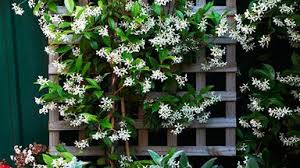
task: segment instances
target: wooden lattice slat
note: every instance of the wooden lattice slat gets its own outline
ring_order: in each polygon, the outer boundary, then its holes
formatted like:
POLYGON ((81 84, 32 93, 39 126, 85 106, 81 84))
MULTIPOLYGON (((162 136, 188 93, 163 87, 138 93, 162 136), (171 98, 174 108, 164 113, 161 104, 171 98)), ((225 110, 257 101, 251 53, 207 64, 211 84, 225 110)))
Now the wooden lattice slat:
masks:
MULTIPOLYGON (((221 101, 225 102, 225 117, 210 118, 206 124, 200 124, 197 122, 192 123, 189 128, 195 130, 196 135, 195 146, 177 146, 177 136, 171 134, 169 130, 167 132, 167 146, 149 146, 149 138, 151 134, 148 129, 144 124, 144 115, 143 108, 139 106, 138 114, 138 118, 135 123, 135 126, 138 131, 138 144, 135 146, 131 146, 132 153, 138 156, 143 155, 148 155, 147 149, 151 149, 161 154, 165 154, 169 148, 175 146, 177 150, 183 150, 190 156, 234 156, 236 153, 235 142, 236 144, 236 135, 235 131, 236 125, 236 74, 237 70, 236 59, 236 51, 235 41, 227 37, 219 37, 221 38, 209 39, 210 42, 221 45, 226 46, 226 57, 227 65, 222 68, 214 69, 207 71, 203 71, 201 68, 201 63, 205 57, 205 49, 199 51, 196 63, 185 65, 180 65, 178 68, 187 73, 194 73, 196 78, 196 90, 199 90, 205 86, 206 86, 206 77, 208 72, 219 73, 226 73, 226 86, 224 91, 215 91, 214 93, 221 96, 221 101), (225 146, 207 146, 207 128, 220 128, 225 129, 225 146)), ((49 114, 49 147, 50 152, 55 152, 55 145, 61 143, 59 133, 62 131, 79 131, 79 135, 78 139, 84 139, 84 127, 71 127, 68 122, 59 120, 59 115, 57 111, 51 111, 49 114)), ((68 150, 76 155, 83 156, 93 156, 106 155, 99 147, 93 146, 81 151, 73 146, 66 146, 68 150)), ((226 0, 226 6, 216 6, 212 10, 222 13, 229 10, 229 15, 235 15, 236 11, 236 0, 226 0)), ((56 68, 55 69, 51 63, 58 57, 51 57, 49 60, 49 66, 48 71, 50 80, 58 81, 58 74, 56 68)), ((155 98, 164 94, 160 92, 151 92, 147 98, 155 98)), ((206 3, 206 0, 196 0, 196 6, 193 8, 196 9, 202 6, 206 3)), ((67 13, 65 7, 58 7, 58 14, 63 15, 67 13)), ((80 0, 79 4, 84 6, 87 2, 87 0, 80 0)), ((119 147, 116 151, 124 151, 123 147, 119 147)), ((178 95, 184 94, 186 92, 179 92, 178 95)), ((71 42, 78 44, 79 40, 71 42)), ((229 16, 229 21, 233 17, 229 16)), ((147 2, 147 0, 142 1, 147 2)))

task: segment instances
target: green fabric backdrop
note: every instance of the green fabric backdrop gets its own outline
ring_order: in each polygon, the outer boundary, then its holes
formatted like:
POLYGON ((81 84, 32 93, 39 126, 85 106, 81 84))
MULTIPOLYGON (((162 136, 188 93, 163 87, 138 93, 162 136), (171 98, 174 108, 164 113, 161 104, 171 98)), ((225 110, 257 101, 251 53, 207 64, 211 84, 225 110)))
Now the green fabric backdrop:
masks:
MULTIPOLYGON (((46 76, 47 72, 47 57, 44 52, 44 47, 47 41, 43 36, 38 26, 37 19, 32 15, 30 10, 27 7, 23 16, 16 16, 11 10, 11 4, 13 1, 17 1, 21 2, 21 0, 0 0, 0 161, 2 157, 8 160, 10 154, 12 154, 14 145, 19 144, 26 145, 33 142, 48 143, 47 120, 47 116, 38 114, 38 108, 34 101, 34 97, 38 96, 37 87, 33 83, 36 79, 38 75, 42 75, 46 76)), ((27 4, 23 4, 23 6, 27 6, 27 4)))

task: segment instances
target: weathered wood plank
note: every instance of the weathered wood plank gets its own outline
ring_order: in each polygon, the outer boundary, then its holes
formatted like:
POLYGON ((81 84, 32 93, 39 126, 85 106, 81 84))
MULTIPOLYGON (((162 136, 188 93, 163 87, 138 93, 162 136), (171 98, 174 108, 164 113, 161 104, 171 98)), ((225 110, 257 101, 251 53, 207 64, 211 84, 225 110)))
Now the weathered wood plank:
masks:
MULTIPOLYGON (((210 118, 207 123, 203 124, 201 124, 196 121, 195 121, 188 127, 191 128, 232 128, 236 127, 236 118, 230 117, 232 118, 210 118)), ((68 121, 52 121, 54 122, 49 122, 49 123, 48 127, 50 131, 60 131, 67 130, 65 131, 74 130, 84 130, 84 127, 72 127, 70 126, 68 121)), ((138 129, 142 130, 147 128, 144 124, 143 119, 139 119, 135 120, 135 127, 138 129)), ((147 135, 142 135, 145 136, 147 135)))
MULTIPOLYGON (((234 146, 179 146, 175 149, 180 150, 184 150, 188 156, 235 156, 236 152, 236 151, 234 146)), ((98 147, 89 147, 83 150, 80 150, 75 147, 71 146, 66 146, 67 151, 68 150, 75 155, 80 156, 99 156, 104 155, 105 152, 98 147)), ((132 146, 133 151, 134 149, 134 154, 137 156, 142 156, 149 155, 148 150, 150 149, 155 151, 160 155, 166 154, 170 147, 166 146, 149 146, 141 147, 132 146)), ((51 153, 56 153, 56 152, 55 148, 50 148, 49 151, 51 153)))
POLYGON ((175 67, 179 69, 183 72, 189 73, 206 72, 237 72, 238 69, 236 64, 227 64, 226 66, 219 68, 214 68, 210 70, 206 71, 203 71, 201 68, 201 63, 195 63, 193 64, 184 64, 180 65, 177 67, 175 67))

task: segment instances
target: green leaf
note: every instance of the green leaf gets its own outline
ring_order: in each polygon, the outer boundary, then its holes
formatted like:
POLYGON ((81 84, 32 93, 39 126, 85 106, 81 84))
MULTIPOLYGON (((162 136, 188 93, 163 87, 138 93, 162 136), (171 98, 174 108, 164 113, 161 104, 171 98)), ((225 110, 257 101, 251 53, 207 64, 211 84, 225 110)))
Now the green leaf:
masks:
POLYGON ((121 41, 126 41, 128 39, 123 30, 119 28, 116 29, 117 34, 121 39, 121 41))
POLYGON ((82 114, 89 123, 92 122, 98 123, 98 119, 96 115, 94 115, 87 113, 82 113, 82 114))
POLYGON ((109 47, 111 46, 111 42, 110 37, 106 36, 104 36, 103 38, 102 36, 103 42, 107 47, 109 47))
POLYGON ((152 8, 155 14, 157 15, 161 15, 162 10, 161 6, 155 3, 153 3, 152 6, 152 8))
POLYGON ((293 65, 298 66, 300 66, 300 55, 296 52, 294 51, 291 57, 291 58, 293 65))
POLYGON ((48 7, 51 12, 56 13, 57 11, 57 7, 55 2, 51 1, 50 0, 47 4, 48 7))
POLYGON ((106 128, 110 129, 112 126, 108 118, 109 117, 106 117, 100 121, 100 124, 101 128, 106 128))
POLYGON ((82 55, 79 55, 77 59, 76 58, 75 69, 77 71, 79 71, 81 68, 83 61, 82 55))
POLYGON ((184 19, 184 15, 181 11, 177 10, 176 9, 176 14, 180 19, 184 19))
POLYGON ((205 163, 205 164, 200 167, 202 168, 212 168, 214 164, 214 163, 217 159, 218 158, 213 158, 209 160, 205 163))
POLYGON ((114 20, 110 17, 109 16, 108 21, 109 25, 111 29, 115 29, 116 26, 114 25, 116 25, 114 20))
POLYGON ((58 144, 56 147, 56 150, 59 152, 67 152, 67 150, 62 144, 58 144))
POLYGON ((99 99, 102 97, 104 92, 102 91, 94 91, 93 94, 99 99))
POLYGON ((68 52, 69 51, 73 48, 72 47, 68 45, 63 45, 65 46, 60 47, 55 50, 55 52, 59 53, 59 54, 68 52))
POLYGON ((71 23, 69 22, 63 22, 59 24, 58 27, 63 29, 64 28, 70 27, 71 25, 71 23))
POLYGON ((86 78, 86 81, 92 86, 94 86, 89 88, 95 88, 100 90, 101 89, 99 85, 98 86, 98 82, 94 79, 88 78, 86 78))
POLYGON ((68 152, 62 152, 61 154, 65 159, 67 162, 71 161, 74 156, 74 155, 68 152))
POLYGON ((169 53, 167 49, 166 49, 159 51, 159 59, 161 64, 166 60, 170 60, 168 59, 173 60, 174 60, 175 57, 171 56, 169 56, 169 53))
POLYGON ((184 153, 182 153, 180 158, 179 161, 179 167, 182 168, 186 168, 190 167, 189 164, 190 166, 187 155, 184 153))
POLYGON ((95 41, 90 41, 90 46, 95 50, 97 50, 99 47, 97 42, 95 41))
POLYGON ((64 4, 67 9, 69 13, 72 13, 74 9, 75 5, 74 0, 64 0, 64 4))
POLYGON ((34 13, 38 12, 43 2, 42 1, 38 1, 38 2, 35 7, 34 6, 33 13, 34 13))
POLYGON ((150 155, 154 162, 158 165, 162 164, 161 163, 162 158, 155 152, 151 150, 148 150, 149 155, 150 155))
POLYGON ((257 162, 256 158, 252 157, 250 157, 247 162, 246 164, 246 168, 259 168, 259 166, 257 162))
POLYGON ((134 17, 138 16, 141 12, 141 6, 137 0, 132 6, 131 8, 131 12, 134 17))
POLYGON ((53 158, 50 156, 46 154, 42 154, 43 160, 47 165, 48 167, 52 167, 53 158))

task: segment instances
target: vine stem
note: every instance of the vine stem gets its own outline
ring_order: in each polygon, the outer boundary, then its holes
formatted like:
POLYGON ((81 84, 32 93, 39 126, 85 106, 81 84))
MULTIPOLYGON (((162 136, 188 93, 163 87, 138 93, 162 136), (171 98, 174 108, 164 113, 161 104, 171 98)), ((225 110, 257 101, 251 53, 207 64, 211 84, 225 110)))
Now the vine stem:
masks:
MULTIPOLYGON (((114 100, 112 108, 109 114, 108 113, 108 117, 111 121, 112 128, 110 129, 114 129, 115 122, 115 118, 113 117, 113 113, 115 110, 116 106, 116 102, 114 100)), ((116 86, 116 77, 114 74, 112 77, 112 87, 113 95, 116 89, 115 84, 116 86)), ((115 168, 115 165, 113 161, 109 160, 109 161, 111 168, 115 168)), ((110 154, 113 154, 114 152, 114 146, 112 145, 111 147, 110 154)))
MULTIPOLYGON (((125 118, 126 114, 125 102, 125 98, 123 96, 121 99, 121 109, 122 117, 125 118)), ((129 143, 128 141, 125 141, 125 152, 127 156, 130 156, 130 152, 129 143)))

